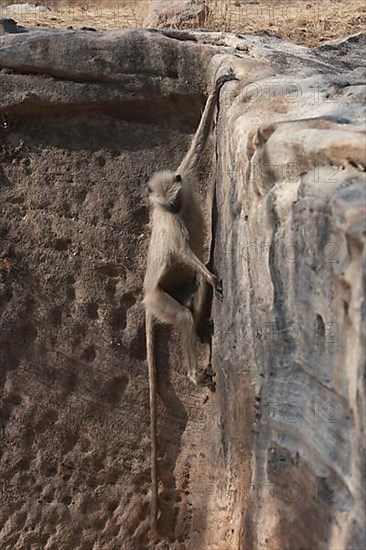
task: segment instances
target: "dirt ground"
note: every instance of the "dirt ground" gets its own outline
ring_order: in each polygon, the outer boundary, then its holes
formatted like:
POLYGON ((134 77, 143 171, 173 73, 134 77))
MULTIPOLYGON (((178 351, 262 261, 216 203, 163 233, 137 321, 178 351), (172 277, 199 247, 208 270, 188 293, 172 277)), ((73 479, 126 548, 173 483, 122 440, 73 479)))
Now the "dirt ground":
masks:
MULTIPOLYGON (((366 5, 363 0, 337 1, 314 1, 294 0, 290 2, 262 0, 248 3, 241 1, 207 0, 210 11, 205 27, 214 30, 248 33, 266 33, 290 40, 297 43, 312 46, 324 41, 346 36, 364 30, 366 23, 366 5)), ((14 17, 20 24, 64 28, 71 26, 75 28, 92 27, 98 30, 106 30, 136 27, 143 27, 143 22, 148 12, 149 0, 104 0, 97 2, 85 0, 52 1, 43 1, 42 5, 34 10, 24 9, 7 9, 6 6, 15 3, 8 1, 0 1, 0 17, 14 17), (41 7, 46 6, 46 11, 41 7)))

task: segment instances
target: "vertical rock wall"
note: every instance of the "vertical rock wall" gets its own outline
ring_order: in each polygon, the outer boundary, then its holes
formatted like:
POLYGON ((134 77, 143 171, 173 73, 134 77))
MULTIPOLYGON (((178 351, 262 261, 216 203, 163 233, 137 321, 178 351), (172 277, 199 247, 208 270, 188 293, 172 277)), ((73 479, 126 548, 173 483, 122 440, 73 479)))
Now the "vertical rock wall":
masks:
MULTIPOLYGON (((248 493, 237 498, 232 510, 243 509, 239 548, 338 549, 362 548, 364 544, 364 479, 365 349, 364 278, 365 256, 365 182, 366 150, 363 102, 365 87, 357 59, 362 43, 359 36, 337 45, 347 59, 324 55, 325 47, 313 53, 303 48, 273 45, 271 52, 262 57, 269 65, 260 75, 249 72, 246 81, 224 99, 218 133, 216 264, 225 281, 225 303, 216 307, 215 367, 217 371, 221 418, 221 451, 226 469, 226 484, 234 484, 240 493, 241 486, 236 477, 247 468, 245 446, 252 446, 251 485, 248 493)), ((249 66, 237 64, 237 73, 249 66)), ((338 52, 335 45, 329 51, 338 52)))

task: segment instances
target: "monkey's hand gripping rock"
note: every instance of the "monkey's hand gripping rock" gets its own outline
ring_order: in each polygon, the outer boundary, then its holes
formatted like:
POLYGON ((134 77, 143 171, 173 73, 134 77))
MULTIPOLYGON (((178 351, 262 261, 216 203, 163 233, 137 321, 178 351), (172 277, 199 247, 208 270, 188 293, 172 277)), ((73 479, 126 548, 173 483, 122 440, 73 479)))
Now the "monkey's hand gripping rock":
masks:
POLYGON ((239 81, 239 80, 236 76, 232 68, 230 68, 228 73, 226 73, 217 78, 215 85, 215 88, 218 92, 221 88, 226 82, 233 81, 239 81))

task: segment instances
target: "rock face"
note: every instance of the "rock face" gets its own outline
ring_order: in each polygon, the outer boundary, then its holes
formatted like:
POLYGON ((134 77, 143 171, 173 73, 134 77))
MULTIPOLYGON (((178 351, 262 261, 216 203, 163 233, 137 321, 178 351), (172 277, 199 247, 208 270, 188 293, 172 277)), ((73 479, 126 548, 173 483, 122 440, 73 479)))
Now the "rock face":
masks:
MULTIPOLYGON (((366 55, 363 35, 310 50, 271 38, 209 33, 123 31, 106 34, 26 29, 0 37, 0 374, 2 414, 0 545, 3 549, 46 548, 148 549, 149 467, 149 416, 141 290, 148 234, 148 214, 145 183, 153 170, 178 165, 200 118, 205 92, 214 84, 216 72, 233 68, 242 81, 225 85, 215 130, 195 183, 213 232, 207 243, 225 286, 225 302, 214 305, 213 367, 216 372, 216 394, 191 386, 181 366, 181 350, 175 332, 165 328, 158 331, 161 512, 157 548, 357 549, 364 547, 364 443, 363 420, 365 411, 363 283, 362 270, 365 260, 365 140, 362 103, 365 89, 360 60, 366 55)), ((203 367, 209 350, 201 348, 203 367)))
MULTIPOLYGON (((220 327, 215 340, 214 354, 221 405, 223 471, 246 474, 241 458, 246 422, 253 430, 250 492, 238 497, 246 511, 241 519, 240 545, 244 548, 361 548, 365 545, 364 524, 365 481, 362 466, 365 454, 363 424, 365 416, 364 341, 365 329, 363 268, 365 264, 365 171, 366 161, 365 128, 361 113, 365 84, 357 56, 362 50, 362 36, 357 36, 329 49, 324 46, 313 53, 294 47, 275 42, 266 56, 259 57, 250 39, 243 39, 255 56, 269 61, 269 69, 256 76, 251 71, 233 99, 228 96, 218 128, 218 161, 216 262, 225 278, 227 289, 225 304, 217 311, 215 325, 220 327), (342 54, 328 57, 328 50, 336 54, 347 49, 347 65, 342 54)), ((233 509, 239 502, 233 498, 233 509)))
POLYGON ((30 12, 32 13, 37 12, 50 11, 50 8, 44 5, 27 3, 14 3, 16 4, 11 4, 5 7, 5 12, 14 12, 23 13, 30 12))

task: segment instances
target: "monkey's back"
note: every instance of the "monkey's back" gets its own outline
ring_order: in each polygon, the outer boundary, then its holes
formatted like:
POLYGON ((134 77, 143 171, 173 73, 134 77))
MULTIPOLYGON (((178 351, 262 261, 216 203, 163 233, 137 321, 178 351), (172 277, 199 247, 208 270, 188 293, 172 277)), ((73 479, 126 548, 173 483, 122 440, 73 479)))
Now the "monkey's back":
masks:
POLYGON ((190 213, 185 216, 177 216, 159 209, 154 209, 152 216, 152 232, 148 251, 147 266, 144 284, 145 296, 158 287, 172 296, 181 303, 185 303, 193 294, 196 286, 195 272, 181 261, 179 251, 188 245, 196 255, 201 256, 203 239, 198 236, 202 233, 203 218, 199 208, 194 202, 190 206, 190 213))

